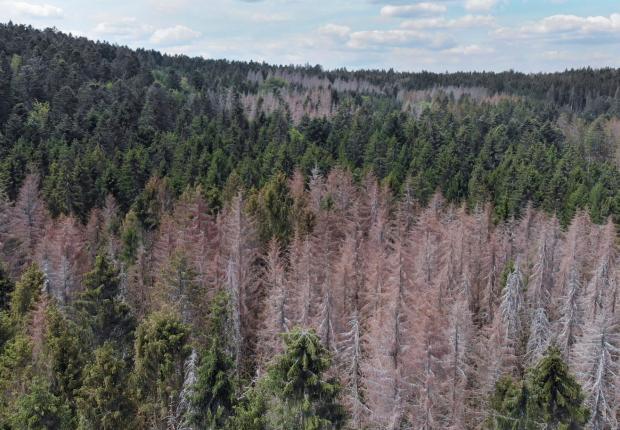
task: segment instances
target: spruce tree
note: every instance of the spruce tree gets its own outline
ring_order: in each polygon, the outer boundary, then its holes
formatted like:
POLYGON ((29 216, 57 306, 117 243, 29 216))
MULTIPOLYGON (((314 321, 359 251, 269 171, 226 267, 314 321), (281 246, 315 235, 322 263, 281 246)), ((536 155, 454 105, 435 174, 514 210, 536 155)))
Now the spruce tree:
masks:
POLYGON ((104 430, 127 429, 135 428, 136 424, 135 417, 136 407, 130 395, 128 380, 129 372, 126 361, 115 349, 113 343, 106 342, 96 350, 94 360, 83 369, 84 378, 82 386, 78 392, 78 424, 80 429, 104 430))
POLYGON ((124 261, 129 263, 133 263, 138 253, 141 241, 141 232, 140 223, 134 210, 130 210, 126 215, 122 226, 121 239, 123 246, 121 253, 121 256, 124 261))
POLYGON ((245 393, 240 403, 235 408, 235 413, 231 418, 229 424, 229 428, 233 429, 256 430, 267 430, 268 397, 261 380, 257 385, 248 389, 245 393))
POLYGON ((88 359, 88 349, 84 342, 86 335, 82 327, 70 320, 53 304, 53 303, 48 306, 46 312, 44 350, 45 365, 49 370, 50 386, 51 392, 69 406, 73 415, 76 408, 75 397, 82 384, 82 370, 88 359))
POLYGON ((192 389, 192 396, 190 401, 192 414, 190 421, 200 429, 219 429, 224 427, 233 412, 236 394, 233 382, 233 369, 234 363, 229 353, 226 349, 224 328, 227 315, 227 298, 222 294, 218 294, 211 305, 209 326, 211 335, 208 340, 209 346, 202 355, 196 373, 196 381, 192 389))
POLYGON ((562 359, 561 353, 557 347, 551 347, 545 356, 529 374, 527 383, 531 391, 531 397, 528 406, 528 415, 532 421, 545 424, 547 429, 580 429, 587 423, 589 416, 588 410, 584 405, 584 396, 581 387, 569 371, 568 366, 562 359))
POLYGON ((9 277, 6 269, 4 265, 0 263, 0 311, 8 310, 10 306, 11 296, 15 287, 14 283, 9 277))
POLYGON ((511 377, 505 376, 497 381, 494 392, 490 398, 489 405, 491 412, 489 419, 487 422, 487 428, 495 430, 523 430, 530 429, 527 407, 529 396, 529 391, 526 384, 516 383, 511 377))
POLYGON ((488 428, 496 430, 533 430, 541 428, 563 430, 573 430, 582 429, 587 422, 590 414, 584 404, 584 395, 580 386, 570 373, 567 364, 562 360, 561 353, 557 347, 551 347, 535 367, 529 371, 524 381, 516 384, 510 377, 503 377, 496 384, 495 391, 491 397, 489 403, 491 414, 488 424, 488 428))
POLYGON ((17 334, 2 345, 0 357, 0 429, 5 429, 2 424, 8 422, 11 415, 15 410, 16 402, 25 394, 24 390, 28 388, 27 383, 32 377, 33 370, 32 361, 32 344, 31 340, 28 336, 21 334, 17 334))
POLYGON ((199 366, 197 370, 197 379, 192 391, 193 395, 191 400, 193 415, 191 420, 198 428, 209 429, 218 429, 223 428, 232 412, 235 399, 235 391, 232 381, 232 372, 233 362, 231 358, 222 348, 219 340, 213 339, 210 346, 201 357, 199 366))
POLYGON ((331 365, 331 359, 329 354, 314 331, 297 329, 284 335, 284 340, 286 349, 283 354, 276 358, 268 373, 268 384, 272 392, 279 401, 279 405, 274 408, 275 414, 275 428, 302 430, 334 429, 341 428, 345 423, 345 415, 342 407, 338 402, 338 397, 340 393, 340 385, 335 379, 326 379, 325 374, 331 365))
POLYGON ((0 52, 0 124, 4 124, 10 112, 12 99, 11 89, 12 71, 8 61, 8 57, 4 52, 0 52))
POLYGON ((151 315, 139 325, 136 332, 135 351, 135 365, 133 376, 137 391, 137 398, 139 402, 139 412, 147 423, 147 428, 162 429, 168 428, 167 423, 176 413, 185 378, 184 365, 191 352, 189 344, 190 328, 174 316, 163 313, 156 313, 151 315))
POLYGON ((41 430, 50 429, 67 430, 72 429, 70 408, 62 399, 53 393, 45 380, 37 377, 30 382, 28 393, 18 399, 9 421, 11 428, 17 430, 41 430))
POLYGON ((11 310, 14 317, 19 318, 23 317, 26 313, 32 309, 36 302, 41 292, 45 282, 44 274, 39 270, 37 266, 33 264, 23 273, 20 281, 16 283, 15 289, 11 297, 11 310))
POLYGON ((286 176, 282 173, 277 173, 271 179, 261 190, 258 200, 257 214, 259 230, 259 235, 262 242, 266 243, 274 237, 278 239, 281 243, 287 243, 291 234, 292 227, 291 222, 291 215, 293 204, 293 200, 290 194, 286 176))
POLYGON ((120 282, 117 269, 113 267, 107 256, 101 254, 96 257, 93 270, 85 275, 83 284, 86 288, 76 303, 76 307, 85 319, 87 324, 91 328, 95 345, 99 346, 108 340, 117 342, 119 346, 130 348, 132 341, 132 337, 135 326, 135 321, 127 304, 123 302, 119 295, 120 282))

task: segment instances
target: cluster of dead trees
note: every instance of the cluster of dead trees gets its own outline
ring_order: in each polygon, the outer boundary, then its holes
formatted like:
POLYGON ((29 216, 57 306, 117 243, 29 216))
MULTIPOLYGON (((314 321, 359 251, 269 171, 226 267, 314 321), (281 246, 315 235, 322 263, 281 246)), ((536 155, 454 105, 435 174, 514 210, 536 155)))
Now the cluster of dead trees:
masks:
POLYGON ((159 309, 174 309, 191 328, 198 342, 204 334, 205 307, 219 290, 229 293, 229 336, 237 373, 247 376, 260 375, 268 362, 281 348, 280 334, 299 326, 314 328, 334 358, 334 372, 340 379, 353 428, 464 428, 479 427, 489 415, 487 400, 502 375, 520 377, 553 345, 558 347, 585 390, 593 428, 618 428, 619 305, 618 262, 615 224, 594 225, 585 213, 579 213, 565 230, 553 216, 528 207, 521 218, 495 226, 489 208, 456 208, 437 196, 423 209, 405 194, 396 199, 371 176, 356 184, 349 173, 335 168, 326 178, 315 172, 309 179, 295 173, 289 185, 295 216, 309 221, 297 224, 289 241, 262 243, 245 195, 241 191, 216 215, 209 211, 199 189, 187 191, 175 204, 165 202, 158 229, 127 232, 131 213, 122 221, 112 198, 92 213, 87 226, 71 218, 50 219, 39 195, 37 176, 27 177, 16 202, 3 204, 1 225, 2 253, 10 272, 16 276, 29 264, 35 261, 46 275, 46 288, 61 304, 71 301, 81 289, 81 277, 91 268, 96 254, 105 251, 122 270, 123 294, 139 318, 159 309), (127 258, 125 250, 129 242, 137 246, 133 257, 127 258))

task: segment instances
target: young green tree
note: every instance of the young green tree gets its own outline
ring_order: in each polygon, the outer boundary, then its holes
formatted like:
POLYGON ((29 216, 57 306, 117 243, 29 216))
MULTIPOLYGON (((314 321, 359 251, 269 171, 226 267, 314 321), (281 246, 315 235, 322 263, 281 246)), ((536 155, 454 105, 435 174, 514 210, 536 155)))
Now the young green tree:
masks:
POLYGON ((530 403, 528 407, 528 414, 533 421, 545 423, 548 429, 581 429, 587 423, 589 416, 588 408, 584 406, 584 395, 581 387, 569 371, 568 366, 563 360, 560 351, 555 347, 551 347, 535 368, 529 373, 528 384, 532 393, 530 403))
POLYGON ((200 429, 217 429, 224 428, 233 412, 236 397, 236 393, 233 381, 234 376, 233 371, 234 362, 226 349, 224 333, 228 310, 227 297, 223 294, 218 294, 211 305, 209 326, 211 334, 208 340, 209 346, 203 353, 196 371, 196 380, 192 390, 192 395, 190 400, 192 415, 189 420, 200 429))
POLYGON ((128 383, 129 371, 126 360, 121 357, 115 349, 113 343, 106 342, 95 351, 94 361, 87 365, 83 372, 84 376, 83 383, 78 392, 77 404, 78 408, 78 425, 80 429, 104 430, 131 429, 136 427, 135 417, 136 413, 136 406, 131 397, 128 383))
POLYGON ((274 175, 268 183, 262 188, 258 197, 257 205, 256 209, 259 229, 259 235, 262 242, 266 243, 275 236, 281 243, 287 243, 290 236, 292 228, 291 219, 291 214, 294 202, 290 194, 286 176, 281 172, 274 175))
POLYGON ((0 311, 4 311, 9 309, 11 300, 11 295, 13 292, 15 287, 15 283, 11 280, 4 265, 0 263, 0 311))
POLYGON ((130 210, 126 215, 122 226, 121 237, 123 246, 121 255, 124 261, 129 262, 134 262, 135 258, 136 258, 141 241, 141 229, 139 220, 134 210, 130 210))
POLYGON ((213 339, 210 346, 202 355, 196 374, 196 382, 192 388, 193 394, 191 401, 193 416, 190 421, 199 428, 213 430, 223 428, 232 413, 235 400, 235 390, 232 382, 233 378, 232 372, 233 362, 230 356, 222 349, 220 341, 213 339))
POLYGON ((297 328, 284 335, 285 352, 276 358, 268 373, 268 387, 277 400, 277 404, 270 413, 274 428, 302 430, 335 429, 342 428, 346 421, 343 407, 339 403, 340 385, 335 379, 326 379, 325 374, 331 365, 330 354, 321 343, 319 338, 314 331, 297 328))
POLYGON ((11 428, 17 430, 42 430, 51 429, 68 430, 72 428, 70 407, 62 399, 54 394, 45 380, 37 377, 30 382, 28 392, 17 400, 14 410, 9 420, 11 428))
POLYGON ((2 423, 8 422, 10 415, 14 412, 16 400, 26 393, 27 383, 32 377, 32 344, 27 336, 21 334, 17 334, 6 342, 2 347, 0 357, 0 428, 4 430, 2 423))
POLYGON ((259 430, 267 430, 268 395, 262 379, 255 386, 248 389, 244 394, 240 402, 235 407, 235 413, 231 418, 229 422, 229 429, 259 430))
POLYGON ((45 282, 45 276, 34 263, 23 273, 20 280, 16 284, 15 289, 11 297, 11 310, 14 317, 19 318, 23 317, 26 313, 32 309, 38 298, 41 292, 45 282))
POLYGON ((80 296, 75 305, 85 318, 87 324, 91 329, 95 345, 99 346, 108 340, 117 342, 119 346, 129 348, 132 343, 132 338, 135 327, 135 320, 131 314, 129 306, 119 297, 119 286, 120 282, 118 270, 114 267, 105 254, 101 254, 96 257, 93 269, 85 275, 83 283, 86 289, 80 296))
POLYGON ((179 251, 174 251, 161 271, 160 279, 156 294, 161 306, 166 307, 172 306, 175 310, 180 315, 182 322, 189 323, 197 320, 197 316, 205 311, 201 308, 202 302, 196 299, 203 293, 198 287, 197 278, 197 273, 191 260, 186 253, 179 251))
POLYGON ((135 365, 133 376, 137 391, 137 399, 139 403, 139 412, 149 428, 160 429, 168 429, 168 420, 175 416, 185 378, 184 365, 191 352, 189 344, 190 328, 181 322, 177 317, 163 313, 156 313, 151 315, 139 325, 136 332, 135 351, 135 365))
POLYGON ((12 71, 8 60, 8 56, 0 55, 0 123, 4 124, 10 112, 11 104, 11 87, 12 71))
POLYGON ((491 410, 491 417, 489 423, 489 428, 499 430, 532 430, 541 428, 563 430, 572 430, 583 429, 588 420, 589 416, 588 408, 584 406, 584 395, 580 386, 570 373, 567 364, 562 360, 561 353, 556 347, 551 347, 535 367, 529 371, 524 381, 520 384, 513 382, 511 378, 505 377, 499 380, 489 403, 491 410))
POLYGON ((58 307, 51 303, 46 310, 44 349, 44 366, 49 370, 50 386, 51 392, 69 406, 73 415, 76 409, 76 395, 82 384, 82 370, 88 359, 89 350, 85 342, 86 335, 82 327, 67 318, 58 307))
POLYGON ((495 386, 495 390, 490 399, 489 404, 491 412, 487 425, 488 429, 499 430, 524 430, 530 428, 527 413, 527 407, 529 396, 528 388, 525 384, 517 383, 510 377, 506 376, 499 379, 495 386))

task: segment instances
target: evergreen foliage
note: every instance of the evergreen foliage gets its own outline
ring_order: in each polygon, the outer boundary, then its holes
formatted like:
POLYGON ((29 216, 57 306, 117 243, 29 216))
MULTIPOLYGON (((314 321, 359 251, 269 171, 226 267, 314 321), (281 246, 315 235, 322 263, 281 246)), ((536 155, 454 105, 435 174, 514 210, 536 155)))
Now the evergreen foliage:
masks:
POLYGON ((9 309, 11 300, 11 296, 15 287, 14 283, 11 279, 5 267, 0 263, 0 311, 5 311, 9 309))
POLYGON ((340 386, 337 381, 325 376, 331 365, 330 354, 321 343, 317 335, 312 331, 297 328, 284 335, 285 351, 279 356, 275 357, 263 380, 259 381, 247 396, 245 404, 238 410, 238 414, 233 423, 255 429, 277 429, 314 430, 343 428, 346 422, 346 415, 342 406, 339 402, 340 386))
POLYGON ((83 429, 97 429, 108 430, 137 428, 135 422, 136 408, 129 385, 129 369, 125 360, 116 350, 113 343, 106 342, 94 352, 94 360, 83 369, 83 383, 78 392, 78 428, 83 429))
POLYGON ((184 380, 184 364, 191 352, 189 344, 189 328, 173 316, 161 312, 150 316, 138 326, 136 333, 135 350, 135 367, 133 375, 139 407, 140 417, 145 420, 148 427, 165 429, 168 417, 173 414, 179 402, 184 380))
POLYGON ((495 429, 526 430, 542 428, 565 430, 572 430, 583 429, 589 418, 588 408, 584 404, 585 397, 580 386, 573 375, 569 371, 567 364, 563 361, 560 351, 555 347, 551 347, 537 365, 529 370, 524 381, 516 384, 510 377, 505 377, 499 380, 490 401, 490 405, 494 412, 490 428, 495 429))
POLYGON ((613 162, 616 142, 607 130, 617 102, 617 69, 577 70, 534 77, 517 73, 458 73, 452 74, 325 71, 318 69, 173 57, 74 38, 50 29, 42 31, 10 23, 0 26, 0 40, 4 48, 0 58, 0 94, 5 94, 0 109, 0 128, 3 144, 0 154, 0 177, 4 193, 13 200, 30 169, 41 176, 43 196, 53 217, 70 214, 85 222, 91 209, 102 206, 108 193, 114 196, 124 213, 132 210, 136 216, 126 219, 124 237, 126 261, 134 261, 140 230, 152 231, 160 220, 149 178, 163 178, 177 198, 189 186, 201 185, 213 210, 219 209, 226 198, 224 188, 232 174, 247 188, 257 188, 257 213, 262 219, 260 237, 267 241, 272 233, 285 240, 291 235, 290 202, 282 183, 297 165, 308 175, 316 166, 323 173, 337 166, 350 168, 358 178, 370 170, 400 195, 408 183, 419 201, 426 202, 438 188, 450 201, 467 202, 470 207, 491 200, 497 221, 520 215, 527 202, 556 213, 565 225, 578 209, 588 207, 596 221, 620 214, 620 175, 613 162), (261 112, 264 93, 284 91, 305 107, 299 113, 283 102, 261 112), (416 103, 406 103, 391 95, 416 90, 428 95, 416 103), (354 93, 333 83, 354 80, 362 89, 354 93), (323 91, 324 100, 312 106, 305 92, 323 91), (455 98, 454 88, 459 87, 464 95, 455 98), (282 85, 290 79, 299 79, 300 83, 282 85), (583 142, 575 142, 575 134, 584 136, 583 142), (257 112, 248 116, 247 105, 257 112), (40 43, 47 49, 33 49, 40 43))
POLYGON ((85 290, 75 303, 77 310, 82 313, 92 331, 94 345, 99 346, 106 341, 115 341, 121 346, 131 349, 133 338, 133 331, 135 327, 135 322, 129 308, 120 297, 118 271, 114 268, 106 255, 101 254, 96 257, 93 270, 85 274, 83 282, 85 290))
POLYGON ((34 307, 39 296, 42 291, 44 284, 44 274, 40 271, 36 265, 31 265, 23 274, 19 282, 16 283, 15 290, 12 294, 11 299, 11 311, 16 318, 22 317, 30 311, 34 307))
POLYGON ((218 294, 211 304, 209 321, 210 335, 207 341, 209 345, 202 353, 196 371, 196 381, 192 388, 192 396, 190 400, 191 405, 190 409, 191 413, 190 422, 199 428, 210 429, 225 428, 234 412, 237 390, 233 383, 234 379, 233 370, 234 363, 226 347, 225 328, 228 310, 228 300, 224 294, 218 294))
POLYGON ((71 423, 69 406, 60 398, 53 394, 46 382, 40 379, 36 378, 30 382, 28 392, 17 401, 16 408, 13 412, 10 418, 10 422, 11 428, 18 430, 44 430, 51 429, 68 430, 73 428, 71 423))

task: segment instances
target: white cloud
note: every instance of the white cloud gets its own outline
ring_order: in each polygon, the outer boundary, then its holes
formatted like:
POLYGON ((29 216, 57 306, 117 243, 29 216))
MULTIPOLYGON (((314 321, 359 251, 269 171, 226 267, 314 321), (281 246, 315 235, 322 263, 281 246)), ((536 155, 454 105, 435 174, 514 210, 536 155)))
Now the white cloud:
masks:
POLYGON ((496 51, 490 47, 483 47, 476 44, 461 46, 457 46, 443 51, 450 54, 463 55, 481 55, 494 53, 496 51))
POLYGON ((555 61, 560 60, 564 61, 569 60, 572 56, 569 52, 556 50, 548 50, 550 51, 545 51, 541 54, 541 58, 548 61, 555 61))
POLYGON ((180 42, 186 42, 200 37, 201 33, 182 25, 177 25, 173 27, 158 29, 150 36, 150 41, 155 44, 176 44, 180 42))
POLYGON ((495 17, 488 15, 466 15, 461 17, 453 19, 447 19, 443 17, 437 18, 424 18, 408 20, 401 23, 401 28, 413 29, 417 30, 424 29, 468 28, 491 27, 495 25, 495 17))
POLYGON ((436 49, 444 49, 454 45, 452 39, 444 35, 438 34, 434 34, 430 35, 423 32, 412 30, 397 29, 395 30, 380 30, 360 31, 351 33, 347 46, 356 49, 372 49, 390 47, 408 47, 415 46, 436 49))
POLYGON ((495 35, 500 38, 507 39, 515 39, 538 38, 545 36, 561 40, 581 40, 594 39, 598 36, 608 37, 610 36, 616 38, 620 41, 620 13, 612 14, 608 17, 602 16, 596 16, 582 17, 574 15, 555 15, 544 18, 538 21, 514 28, 501 28, 495 31, 495 35))
POLYGON ((498 0, 465 0, 465 9, 472 11, 487 11, 492 9, 498 2, 498 0))
POLYGON ((185 8, 189 5, 190 1, 188 0, 148 0, 148 3, 156 10, 165 13, 176 12, 185 8))
POLYGON ((256 13, 250 16, 250 20, 257 23, 271 23, 286 22, 291 20, 291 16, 284 14, 277 14, 271 13, 267 14, 263 13, 256 13))
POLYGON ((106 21, 98 23, 93 30, 94 34, 98 37, 119 39, 125 41, 133 41, 143 39, 147 37, 153 31, 153 27, 140 23, 137 19, 130 17, 122 17, 115 20, 106 21))
POLYGON ((424 15, 430 15, 439 14, 447 11, 447 7, 444 5, 427 2, 424 2, 415 4, 394 6, 396 5, 388 5, 383 7, 380 12, 381 16, 386 17, 406 17, 424 15))
POLYGON ((341 39, 345 39, 350 35, 351 31, 349 27, 341 25, 331 24, 331 23, 323 26, 318 29, 319 34, 330 37, 341 39))
POLYGON ((532 31, 541 33, 564 32, 578 32, 582 33, 605 32, 618 32, 620 35, 620 14, 613 14, 608 17, 600 16, 581 17, 573 15, 557 15, 546 17, 538 23, 531 27, 532 31))
POLYGON ((63 10, 59 7, 48 4, 36 4, 18 1, 0 1, 0 7, 10 16, 30 18, 63 18, 63 10))

